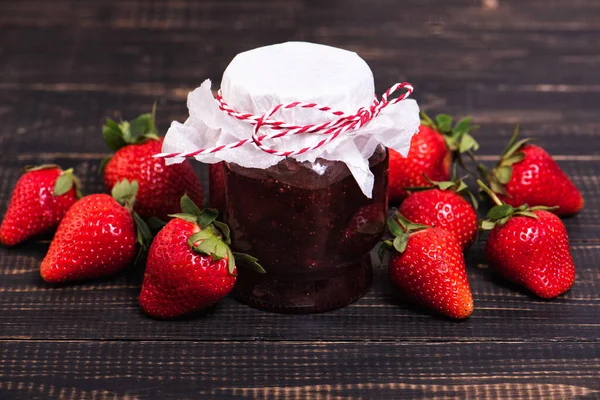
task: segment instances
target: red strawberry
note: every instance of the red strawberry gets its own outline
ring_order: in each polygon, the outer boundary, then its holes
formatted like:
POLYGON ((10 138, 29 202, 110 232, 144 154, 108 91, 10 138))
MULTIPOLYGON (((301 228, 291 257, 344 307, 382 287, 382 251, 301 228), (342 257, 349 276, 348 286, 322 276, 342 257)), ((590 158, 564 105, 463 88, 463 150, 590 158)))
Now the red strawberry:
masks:
POLYGON ((552 211, 558 215, 569 215, 578 213, 584 206, 583 197, 577 188, 547 152, 539 146, 528 144, 531 139, 524 139, 517 142, 518 126, 507 147, 502 154, 500 160, 495 168, 487 177, 491 187, 501 200, 514 207, 524 204, 531 206, 545 206, 549 207, 558 206, 552 211))
POLYGON ((438 115, 435 122, 425 114, 421 112, 421 124, 418 133, 412 137, 410 149, 406 159, 393 150, 389 149, 389 182, 388 189, 391 202, 398 202, 404 199, 408 194, 405 187, 429 186, 429 182, 425 179, 424 174, 434 181, 446 181, 450 179, 450 167, 453 157, 460 159, 460 154, 478 149, 478 145, 469 133, 477 127, 470 124, 471 118, 464 118, 452 128, 452 117, 445 114, 438 115))
POLYGON ((47 254, 40 267, 41 276, 45 281, 54 283, 95 278, 112 274, 122 269, 133 261, 136 255, 137 242, 149 241, 149 233, 139 216, 131 212, 137 189, 137 183, 124 181, 113 187, 113 197, 106 194, 95 194, 84 197, 75 203, 68 211, 61 222, 51 243, 47 254), (136 233, 136 224, 140 230, 136 233))
POLYGON ((140 304, 144 312, 152 317, 164 319, 173 318, 201 310, 212 305, 230 293, 236 281, 236 271, 235 258, 242 259, 264 273, 256 259, 246 255, 232 252, 229 247, 230 243, 229 229, 227 225, 216 220, 218 213, 214 210, 201 210, 185 195, 181 200, 182 214, 177 214, 156 236, 149 251, 144 279, 140 297, 140 304))
POLYGON ((524 287, 540 297, 550 299, 562 294, 570 289, 575 279, 575 268, 569 249, 567 232, 560 219, 543 206, 529 207, 525 205, 515 208, 500 201, 482 182, 478 181, 480 185, 492 198, 497 204, 488 213, 489 220, 483 221, 482 225, 483 229, 491 230, 485 249, 486 256, 491 268, 507 279, 524 287))
POLYGON ((473 303, 471 291, 469 286, 462 249, 452 233, 440 228, 431 228, 424 225, 412 223, 399 214, 389 220, 388 226, 395 237, 393 241, 385 241, 383 248, 392 248, 396 251, 389 260, 389 275, 392 282, 400 291, 405 298, 451 318, 462 319, 469 317, 473 310, 473 303))
POLYGON ((219 163, 209 165, 209 199, 210 207, 219 210, 219 212, 223 213, 225 209, 225 174, 224 167, 223 163, 219 162, 219 163))
POLYGON ((204 202, 202 188, 192 167, 188 161, 167 166, 164 159, 154 158, 154 155, 161 152, 163 139, 158 137, 154 122, 154 113, 144 114, 130 122, 124 121, 119 124, 109 118, 103 129, 104 138, 109 148, 116 152, 112 158, 103 162, 104 168, 104 182, 108 190, 112 190, 115 184, 124 179, 131 181, 136 180, 139 184, 139 190, 134 210, 141 216, 145 218, 155 217, 166 220, 169 214, 178 212, 180 198, 186 193, 196 202, 200 204, 204 202))
POLYGON ((438 182, 432 181, 434 188, 414 192, 400 205, 399 212, 407 219, 416 223, 446 229, 454 234, 461 248, 467 248, 475 240, 478 228, 477 215, 472 205, 459 194, 464 191, 469 194, 474 205, 477 202, 467 188, 466 184, 460 180, 456 182, 449 181, 445 182, 438 182))
POLYGON ((71 205, 75 203, 81 195, 77 178, 73 176, 73 169, 64 171, 57 165, 43 165, 38 167, 28 168, 18 181, 13 191, 9 205, 0 229, 0 242, 7 246, 13 246, 41 233, 55 229, 71 205))

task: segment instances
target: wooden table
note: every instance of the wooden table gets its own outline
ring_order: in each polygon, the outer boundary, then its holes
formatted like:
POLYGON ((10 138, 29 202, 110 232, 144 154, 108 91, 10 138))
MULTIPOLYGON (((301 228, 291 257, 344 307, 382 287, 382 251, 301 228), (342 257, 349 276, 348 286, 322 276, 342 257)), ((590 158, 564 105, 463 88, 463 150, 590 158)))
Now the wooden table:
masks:
MULTIPOLYGON (((170 121, 186 119, 186 94, 208 77, 217 84, 224 69, 235 53, 262 45, 289 40, 315 41, 354 50, 369 62, 375 74, 378 94, 396 81, 409 80, 423 109, 473 116, 483 127, 476 135, 482 145, 480 159, 492 163, 516 125, 550 151, 583 192, 587 205, 581 214, 565 221, 577 270, 577 280, 571 292, 552 301, 542 301, 492 277, 478 244, 467 253, 468 272, 477 309, 468 321, 456 323, 394 301, 384 270, 377 270, 373 288, 360 301, 342 310, 318 315, 280 315, 256 311, 228 298, 203 316, 163 323, 144 317, 137 305, 141 279, 140 269, 91 283, 50 286, 40 279, 38 269, 49 243, 49 236, 14 249, 0 248, 0 398, 132 399, 161 398, 375 399, 426 398, 600 399, 600 177, 600 29, 598 0, 380 0, 144 1, 140 0, 72 1, 0 0, 0 213, 5 211, 11 189, 25 165, 52 161, 77 170, 88 193, 103 191, 97 165, 107 152, 99 130, 105 116, 132 118, 159 100, 158 123, 164 133, 170 121)), ((206 172, 198 166, 205 184, 206 172)))

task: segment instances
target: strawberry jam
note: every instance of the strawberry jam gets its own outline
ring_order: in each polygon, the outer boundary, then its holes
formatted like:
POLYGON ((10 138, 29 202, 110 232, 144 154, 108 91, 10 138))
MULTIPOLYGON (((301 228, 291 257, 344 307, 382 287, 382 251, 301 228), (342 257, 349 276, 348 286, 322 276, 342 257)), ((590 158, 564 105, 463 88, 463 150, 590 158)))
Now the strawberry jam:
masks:
POLYGON ((322 312, 342 307, 360 298, 372 283, 372 273, 369 252, 379 241, 383 232, 387 206, 387 153, 379 148, 370 159, 371 170, 375 177, 373 195, 370 200, 362 192, 345 164, 318 159, 315 163, 300 163, 287 158, 273 167, 264 170, 243 168, 234 164, 225 165, 226 206, 225 218, 231 229, 234 251, 244 252, 258 258, 267 273, 260 274, 238 263, 238 280, 233 293, 236 298, 256 308, 276 312, 303 313, 322 312))

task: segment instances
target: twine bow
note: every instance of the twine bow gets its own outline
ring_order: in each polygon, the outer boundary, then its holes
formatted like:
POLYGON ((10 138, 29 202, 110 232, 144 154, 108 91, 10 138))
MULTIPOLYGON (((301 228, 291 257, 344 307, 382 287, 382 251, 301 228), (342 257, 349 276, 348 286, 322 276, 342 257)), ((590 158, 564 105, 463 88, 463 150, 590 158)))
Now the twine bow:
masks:
POLYGON ((329 106, 322 106, 316 103, 298 102, 298 101, 277 105, 261 116, 256 116, 249 113, 240 113, 229 106, 223 98, 220 89, 217 94, 216 99, 220 109, 230 116, 253 125, 252 137, 228 144, 181 153, 164 153, 156 154, 155 157, 166 158, 188 158, 234 148, 253 143, 264 152, 284 157, 302 154, 325 145, 334 140, 341 134, 348 131, 360 129, 378 116, 385 107, 399 102, 411 95, 414 89, 410 83, 404 82, 395 84, 384 93, 379 101, 376 96, 370 107, 362 107, 355 114, 346 115, 341 111, 333 111, 329 106), (319 124, 297 125, 288 124, 284 121, 275 120, 270 118, 278 111, 294 108, 313 109, 335 115, 339 119, 319 124), (295 150, 279 151, 264 144, 263 141, 298 134, 320 134, 326 137, 314 145, 295 150), (406 89, 405 93, 389 101, 390 96, 399 89, 406 89), (269 128, 275 132, 268 134, 259 134, 262 127, 269 128))

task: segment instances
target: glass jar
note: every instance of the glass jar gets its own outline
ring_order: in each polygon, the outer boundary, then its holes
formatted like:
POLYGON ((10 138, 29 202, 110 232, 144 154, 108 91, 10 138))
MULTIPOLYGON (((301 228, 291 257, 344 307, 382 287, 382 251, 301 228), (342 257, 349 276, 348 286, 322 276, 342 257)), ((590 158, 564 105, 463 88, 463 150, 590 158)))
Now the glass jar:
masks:
POLYGON ((225 204, 225 188, 223 163, 217 163, 208 165, 209 183, 209 207, 218 210, 220 214, 224 214, 225 204))
POLYGON ((371 200, 364 195, 344 163, 318 159, 313 163, 300 163, 291 159, 285 159, 269 169, 251 169, 224 163, 226 196, 225 219, 231 229, 234 250, 247 253, 258 258, 267 274, 261 274, 238 264, 238 280, 233 292, 237 299, 256 308, 270 311, 290 313, 309 313, 333 310, 354 302, 366 292, 372 281, 372 271, 369 252, 378 243, 384 230, 387 206, 387 178, 388 162, 386 150, 381 146, 370 159, 370 168, 375 178, 371 200))

